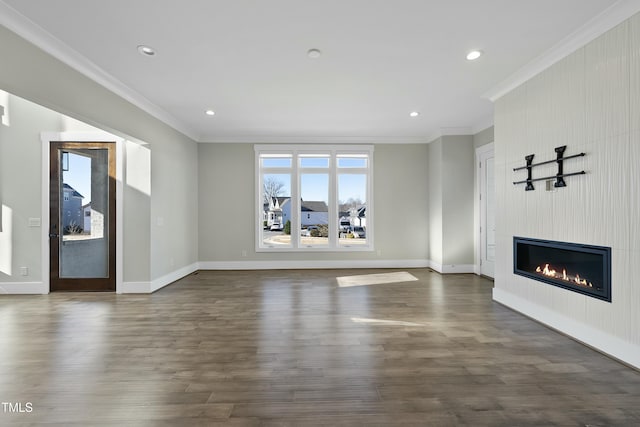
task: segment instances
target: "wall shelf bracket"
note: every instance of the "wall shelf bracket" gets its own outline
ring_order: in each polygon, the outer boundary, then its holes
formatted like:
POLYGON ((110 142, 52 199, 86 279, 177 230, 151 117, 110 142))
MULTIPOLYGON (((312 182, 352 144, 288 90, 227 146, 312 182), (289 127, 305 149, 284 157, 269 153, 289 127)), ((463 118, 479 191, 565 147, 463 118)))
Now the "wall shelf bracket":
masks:
POLYGON ((545 161, 538 163, 532 163, 535 154, 532 154, 525 156, 526 165, 521 167, 513 168, 513 172, 527 169, 527 179, 513 182, 514 185, 526 183, 525 191, 530 191, 535 189, 533 182, 542 180, 555 179, 554 188, 566 187, 565 177, 585 174, 585 170, 578 172, 568 173, 564 173, 564 161, 570 159, 585 156, 585 152, 565 157, 566 145, 564 146, 555 147, 556 159, 545 161), (556 162, 558 166, 558 171, 556 175, 549 176, 541 178, 532 178, 532 170, 534 167, 556 162))

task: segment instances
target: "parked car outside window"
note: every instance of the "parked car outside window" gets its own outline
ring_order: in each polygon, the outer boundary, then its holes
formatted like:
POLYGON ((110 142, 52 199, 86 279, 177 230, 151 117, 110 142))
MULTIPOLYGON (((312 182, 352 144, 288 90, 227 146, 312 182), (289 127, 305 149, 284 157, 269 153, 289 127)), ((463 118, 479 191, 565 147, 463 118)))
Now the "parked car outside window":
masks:
POLYGON ((301 230, 301 234, 302 236, 311 237, 313 233, 313 234, 318 235, 319 233, 319 227, 315 226, 310 226, 305 229, 301 230), (317 231, 315 233, 312 232, 315 230, 317 231))
POLYGON ((364 228, 360 226, 354 226, 352 229, 351 233, 353 234, 354 238, 365 238, 366 236, 366 232, 364 228))

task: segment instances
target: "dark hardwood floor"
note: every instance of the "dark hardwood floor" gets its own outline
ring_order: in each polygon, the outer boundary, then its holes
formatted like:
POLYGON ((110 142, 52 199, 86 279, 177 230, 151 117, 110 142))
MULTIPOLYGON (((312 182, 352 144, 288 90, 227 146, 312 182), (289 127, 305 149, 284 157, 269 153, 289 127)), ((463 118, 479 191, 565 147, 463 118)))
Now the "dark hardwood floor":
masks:
POLYGON ((372 284, 392 280, 393 270, 201 271, 151 295, 80 294, 60 293, 43 296, 0 296, 0 402, 31 404, 32 412, 17 413, 0 409, 0 425, 125 426, 403 426, 640 426, 640 373, 491 301, 491 281, 472 275, 440 275, 427 269, 405 270, 419 280, 372 284))

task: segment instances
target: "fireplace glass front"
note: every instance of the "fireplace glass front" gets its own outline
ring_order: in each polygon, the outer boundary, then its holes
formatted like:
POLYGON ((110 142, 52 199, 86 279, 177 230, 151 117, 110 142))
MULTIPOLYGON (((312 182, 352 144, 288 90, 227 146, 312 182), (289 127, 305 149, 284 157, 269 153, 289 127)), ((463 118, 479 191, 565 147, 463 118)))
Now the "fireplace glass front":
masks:
POLYGON ((611 303, 611 248, 605 247, 563 242, 514 237, 514 273, 529 278, 607 301, 611 303))

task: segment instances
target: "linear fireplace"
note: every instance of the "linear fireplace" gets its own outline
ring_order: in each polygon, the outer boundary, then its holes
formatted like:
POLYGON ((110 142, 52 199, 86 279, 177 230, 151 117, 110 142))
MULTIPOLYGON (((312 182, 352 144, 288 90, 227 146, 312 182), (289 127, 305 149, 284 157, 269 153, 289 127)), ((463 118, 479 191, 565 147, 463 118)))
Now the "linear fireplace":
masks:
POLYGON ((606 301, 611 302, 611 248, 605 247, 553 241, 514 237, 514 273, 526 277, 606 301))

